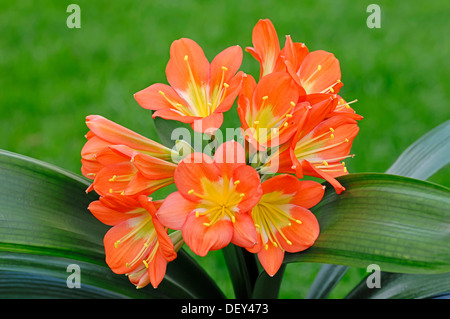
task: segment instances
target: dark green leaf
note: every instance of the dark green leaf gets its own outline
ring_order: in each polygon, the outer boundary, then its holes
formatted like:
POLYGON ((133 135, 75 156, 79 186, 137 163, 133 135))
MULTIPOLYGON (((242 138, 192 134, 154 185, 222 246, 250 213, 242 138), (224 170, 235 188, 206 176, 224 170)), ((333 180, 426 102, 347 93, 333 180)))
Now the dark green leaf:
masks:
POLYGON ((222 249, 233 286, 236 298, 241 299, 247 299, 251 297, 253 292, 253 288, 258 275, 258 270, 254 254, 249 253, 244 249, 231 244, 222 249))
POLYGON ((394 174, 423 180, 427 179, 450 162, 450 120, 448 120, 427 133, 415 142, 404 151, 395 162, 387 171, 388 174, 394 174))
POLYGON ((450 291, 450 273, 426 275, 416 274, 401 274, 397 273, 381 272, 380 275, 380 288, 368 288, 367 283, 367 278, 364 278, 359 285, 354 288, 346 298, 353 299, 420 299, 429 298, 450 291))
POLYGON ((337 284, 347 271, 349 267, 341 265, 336 265, 324 264, 321 268, 319 272, 316 276, 313 283, 310 288, 306 297, 306 299, 322 299, 327 297, 328 295, 337 284))
POLYGON ((269 276, 265 271, 262 271, 258 277, 255 284, 253 293, 252 298, 259 299, 274 299, 278 298, 280 287, 283 277, 285 271, 286 265, 281 265, 280 269, 277 272, 273 277, 269 276))
POLYGON ((321 232, 315 244, 305 252, 286 255, 285 262, 307 261, 343 265, 364 268, 373 263, 378 264, 382 271, 410 273, 441 273, 450 271, 450 257, 448 244, 450 240, 450 190, 438 185, 413 179, 384 174, 352 174, 338 178, 347 190, 338 196, 332 188, 328 187, 323 200, 312 209, 319 221, 321 232))

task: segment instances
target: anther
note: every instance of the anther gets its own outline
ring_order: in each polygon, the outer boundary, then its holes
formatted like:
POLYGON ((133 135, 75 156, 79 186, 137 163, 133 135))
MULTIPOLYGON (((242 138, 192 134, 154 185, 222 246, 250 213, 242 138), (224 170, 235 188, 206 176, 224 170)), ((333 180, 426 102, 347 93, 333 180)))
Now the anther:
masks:
POLYGON ((225 83, 222 85, 226 88, 230 87, 229 86, 229 84, 225 83))
POLYGON ((150 267, 149 266, 148 263, 144 260, 142 260, 142 261, 146 268, 150 267))
POLYGON ((190 195, 194 193, 194 190, 192 189, 188 191, 189 196, 190 195))
POLYGON ((234 183, 234 185, 238 185, 240 182, 240 180, 236 180, 234 183))
POLYGON ((229 69, 227 67, 223 66, 221 67, 223 71, 227 71, 229 69))
POLYGON ((245 196, 244 192, 243 194, 242 192, 239 196, 242 198, 245 196))
POLYGON ((210 227, 210 224, 208 223, 203 223, 204 226, 209 227, 210 227))
POLYGON ((184 57, 184 61, 188 61, 188 55, 185 55, 184 57))
POLYGON ((267 100, 268 98, 268 96, 263 96, 262 98, 263 100, 267 100))
POLYGON ((195 214, 196 218, 200 217, 199 216, 199 211, 196 211, 195 214))
POLYGON ((317 70, 320 71, 322 67, 321 65, 318 65, 317 70))
POLYGON ((303 222, 297 219, 294 221, 299 224, 303 224, 301 223, 303 222))
POLYGON ((325 160, 324 159, 323 163, 326 167, 327 166, 329 165, 327 161, 325 160))
POLYGON ((349 141, 347 137, 345 140, 345 142, 347 142, 348 144, 349 141))

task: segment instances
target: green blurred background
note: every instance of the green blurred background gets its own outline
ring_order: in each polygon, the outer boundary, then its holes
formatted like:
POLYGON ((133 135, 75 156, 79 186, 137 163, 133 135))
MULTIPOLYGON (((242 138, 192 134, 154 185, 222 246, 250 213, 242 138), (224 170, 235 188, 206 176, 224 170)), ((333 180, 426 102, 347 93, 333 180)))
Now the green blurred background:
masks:
MULTIPOLYGON (((260 18, 271 18, 281 40, 289 33, 295 42, 304 42, 311 51, 320 49, 333 52, 340 62, 344 86, 340 93, 347 100, 359 99, 354 108, 366 118, 360 122, 360 132, 353 145, 354 159, 346 162, 350 172, 384 172, 406 147, 431 129, 450 118, 449 101, 449 73, 450 25, 448 21, 450 1, 356 1, 352 0, 324 1, 229 0, 225 1, 156 0, 146 1, 0 1, 0 148, 46 161, 76 173, 80 173, 80 151, 85 141, 84 134, 88 131, 83 121, 86 115, 99 114, 153 139, 158 139, 149 111, 141 108, 132 97, 134 93, 156 82, 166 83, 164 71, 168 60, 170 44, 176 39, 187 36, 201 44, 209 60, 230 45, 251 46, 252 28, 260 18), (77 3, 81 9, 81 29, 69 29, 66 25, 67 5, 77 3), (366 24, 367 5, 377 3, 381 9, 381 29, 369 29, 366 24)), ((314 264, 288 265, 280 294, 281 298, 303 298, 320 265, 314 264)), ((233 295, 221 252, 212 252, 207 257, 198 259, 229 296, 233 295)), ((366 270, 352 268, 330 297, 341 298, 366 270)), ((259 73, 259 64, 245 52, 242 70, 257 77, 259 73)), ((450 170, 448 166, 432 177, 431 181, 450 187, 450 170)), ((235 111, 228 114, 228 121, 238 123, 235 111)))

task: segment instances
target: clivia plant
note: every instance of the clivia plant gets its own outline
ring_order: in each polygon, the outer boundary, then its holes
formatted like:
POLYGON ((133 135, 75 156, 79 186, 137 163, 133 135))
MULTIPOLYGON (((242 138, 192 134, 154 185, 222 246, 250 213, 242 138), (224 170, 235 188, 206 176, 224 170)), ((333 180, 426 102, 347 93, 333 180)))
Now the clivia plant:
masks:
POLYGON ((8 295, 27 296, 116 298, 122 297, 225 298, 225 294, 191 255, 205 256, 211 251, 222 249, 236 298, 277 298, 286 265, 295 262, 324 263, 309 291, 307 298, 326 298, 350 266, 364 268, 375 263, 381 270, 381 288, 369 289, 364 278, 347 297, 352 298, 427 298, 450 293, 449 221, 450 189, 424 180, 449 162, 450 125, 447 121, 409 147, 386 173, 349 174, 345 162, 352 159, 351 146, 359 131, 358 124, 363 118, 340 93, 343 83, 338 59, 331 53, 321 50, 310 52, 305 44, 295 42, 287 35, 282 49, 274 25, 267 19, 258 21, 252 32, 253 47, 245 48, 260 64, 260 75, 256 78, 240 70, 244 51, 237 45, 218 53, 210 63, 200 46, 191 39, 183 38, 172 42, 166 73, 168 84, 155 83, 133 95, 140 106, 151 111, 163 144, 149 139, 99 115, 86 116, 87 140, 81 152, 82 177, 41 162, 3 151, 0 158, 1 193, 3 230, 0 239, 0 290, 5 296, 7 287, 14 286, 8 295), (81 268, 83 290, 67 289, 62 265, 76 264, 81 268), (241 127, 223 128, 224 114, 236 106, 241 127), (45 282, 53 289, 38 288, 37 282, 45 282), (194 144, 189 136, 200 137, 194 144), (162 197, 161 190, 172 190, 162 197))

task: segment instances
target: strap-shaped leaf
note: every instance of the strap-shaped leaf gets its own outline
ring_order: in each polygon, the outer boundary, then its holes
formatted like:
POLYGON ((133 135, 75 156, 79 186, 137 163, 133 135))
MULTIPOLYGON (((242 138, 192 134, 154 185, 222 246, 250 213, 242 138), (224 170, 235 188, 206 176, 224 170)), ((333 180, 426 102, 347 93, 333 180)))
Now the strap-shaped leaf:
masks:
POLYGON ((366 281, 366 278, 357 286, 352 290, 346 298, 351 299, 419 299, 430 298, 450 291, 450 273, 421 275, 422 274, 402 274, 396 273, 382 272, 379 274, 380 284, 379 288, 368 288, 366 281))
POLYGON ((0 295, 20 297, 101 298, 117 297, 132 298, 211 298, 220 298, 224 296, 214 282, 194 260, 181 250, 177 259, 169 264, 166 277, 157 289, 149 287, 137 290, 126 277, 114 274, 105 263, 103 237, 109 226, 104 225, 94 218, 87 208, 90 202, 96 199, 96 194, 85 194, 88 183, 84 178, 54 166, 26 157, 5 151, 0 151, 0 295), (81 272, 81 290, 67 288, 66 279, 70 274, 65 270, 69 264, 78 264, 81 272))
MULTIPOLYGON (((427 133, 405 150, 388 170, 387 173, 425 180, 449 163, 450 159, 448 155, 450 152, 450 121, 447 121, 427 133)), ((326 298, 329 293, 343 276, 349 267, 338 265, 331 265, 325 264, 316 278, 308 294, 308 298, 326 298)), ((402 280, 407 281, 407 276, 399 274, 402 278, 402 280)), ((361 285, 367 289, 364 279, 361 285)), ((394 277, 391 273, 390 278, 394 277)), ((400 281, 396 281, 398 285, 400 281)))
POLYGON ((423 180, 427 179, 439 170, 450 163, 450 119, 427 133, 411 145, 403 152, 392 166, 388 169, 386 173, 410 177, 423 180))
POLYGON ((347 190, 338 196, 329 185, 323 200, 312 209, 319 221, 321 232, 314 245, 305 252, 286 255, 285 262, 307 261, 359 267, 364 268, 373 263, 378 264, 382 271, 410 273, 441 273, 450 271, 450 257, 448 244, 450 240, 450 190, 438 185, 418 180, 387 174, 352 174, 338 178, 347 190))

